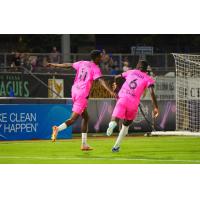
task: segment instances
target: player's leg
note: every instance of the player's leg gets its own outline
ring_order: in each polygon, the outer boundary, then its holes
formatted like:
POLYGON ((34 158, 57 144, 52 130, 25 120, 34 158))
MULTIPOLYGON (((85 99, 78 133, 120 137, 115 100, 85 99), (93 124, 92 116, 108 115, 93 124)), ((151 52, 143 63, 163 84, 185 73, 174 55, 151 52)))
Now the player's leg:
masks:
POLYGON ((81 131, 84 133, 86 133, 88 130, 89 116, 87 110, 88 109, 85 109, 81 116, 82 116, 81 131))
POLYGON ((58 132, 59 132, 65 129, 73 124, 79 117, 83 112, 87 106, 87 100, 86 98, 78 97, 74 94, 72 94, 73 105, 72 112, 73 112, 70 118, 63 123, 59 126, 58 127, 56 126, 53 127, 52 139, 53 143, 56 139, 58 132))
POLYGON ((123 124, 122 122, 122 127, 120 131, 117 139, 114 146, 113 145, 112 151, 114 152, 118 152, 120 148, 121 143, 123 139, 128 133, 128 131, 129 127, 132 122, 132 120, 124 120, 123 124))
POLYGON ((125 112, 124 119, 121 130, 120 131, 117 139, 114 146, 113 145, 112 151, 114 152, 118 152, 120 148, 121 143, 124 137, 127 135, 129 127, 132 122, 135 118, 137 114, 138 107, 135 104, 134 106, 134 102, 129 102, 129 104, 126 103, 125 106, 126 107, 125 110, 126 110, 125 112))
POLYGON ((82 134, 82 140, 81 149, 86 151, 88 150, 92 150, 92 149, 87 143, 87 136, 88 130, 89 116, 87 110, 88 109, 85 109, 81 116, 82 116, 81 130, 82 134))
POLYGON ((119 120, 117 117, 112 116, 111 118, 111 122, 110 120, 109 125, 106 132, 107 136, 113 135, 112 134, 115 128, 116 127, 119 120))
POLYGON ((70 126, 78 119, 80 115, 78 113, 74 112, 73 112, 70 118, 65 121, 65 122, 58 126, 53 126, 53 131, 52 136, 51 138, 53 142, 55 142, 58 134, 58 132, 65 130, 66 128, 70 126))
POLYGON ((124 118, 125 110, 123 99, 118 99, 118 100, 113 111, 111 120, 108 127, 107 132, 106 131, 107 136, 110 136, 113 132, 113 131, 117 125, 117 121, 118 123, 119 119, 123 119, 124 118))

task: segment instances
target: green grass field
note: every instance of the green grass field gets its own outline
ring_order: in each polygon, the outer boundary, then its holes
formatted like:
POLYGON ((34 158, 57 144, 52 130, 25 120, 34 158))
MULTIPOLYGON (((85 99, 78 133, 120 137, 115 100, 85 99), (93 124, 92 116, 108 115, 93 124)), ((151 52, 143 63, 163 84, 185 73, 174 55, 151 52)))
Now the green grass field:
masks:
POLYGON ((178 137, 172 136, 166 137, 129 137, 125 138, 121 147, 121 151, 118 153, 112 153, 111 148, 116 138, 115 137, 109 138, 89 138, 89 143, 95 150, 83 153, 80 149, 80 139, 64 140, 59 140, 55 143, 46 140, 44 141, 22 141, 0 142, 0 163, 13 164, 11 163, 27 164, 44 163, 57 164, 62 163, 87 164, 128 164, 134 163, 143 164, 147 163, 152 164, 164 164, 168 163, 175 164, 196 164, 200 163, 200 137, 178 137))

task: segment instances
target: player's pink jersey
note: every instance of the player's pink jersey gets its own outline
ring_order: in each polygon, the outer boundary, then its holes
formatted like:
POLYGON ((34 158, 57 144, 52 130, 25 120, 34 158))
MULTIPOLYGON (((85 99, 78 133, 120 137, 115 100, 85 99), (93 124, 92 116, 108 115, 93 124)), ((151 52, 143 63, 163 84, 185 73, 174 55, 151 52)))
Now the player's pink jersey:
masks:
POLYGON ((131 101, 135 101, 133 102, 137 105, 139 105, 140 99, 145 89, 155 83, 155 80, 145 73, 140 71, 141 70, 129 70, 129 71, 122 73, 122 78, 123 76, 126 80, 122 86, 122 87, 119 92, 118 96, 120 97, 118 98, 126 98, 131 101))
POLYGON ((72 87, 72 93, 76 93, 76 95, 83 97, 88 97, 90 92, 91 86, 92 86, 93 80, 97 79, 102 76, 102 74, 99 67, 94 62, 90 61, 81 61, 73 63, 73 67, 76 71, 76 75, 73 86, 72 87))

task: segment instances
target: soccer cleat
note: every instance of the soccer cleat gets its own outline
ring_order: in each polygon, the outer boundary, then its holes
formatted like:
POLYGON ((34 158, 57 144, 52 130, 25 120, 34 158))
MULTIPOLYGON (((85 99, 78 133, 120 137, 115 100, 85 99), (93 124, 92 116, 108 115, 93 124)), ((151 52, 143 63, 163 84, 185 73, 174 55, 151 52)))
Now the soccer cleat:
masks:
POLYGON ((113 132, 113 128, 112 127, 108 127, 107 132, 106 130, 106 134, 107 136, 111 136, 113 132))
POLYGON ((55 142, 57 137, 58 131, 58 127, 57 126, 53 126, 52 129, 52 134, 51 138, 52 142, 55 142))
POLYGON ((119 152, 120 148, 121 147, 115 147, 117 148, 113 147, 112 150, 112 152, 119 152))
POLYGON ((89 151, 93 150, 93 148, 87 145, 82 145, 81 148, 82 151, 89 151))

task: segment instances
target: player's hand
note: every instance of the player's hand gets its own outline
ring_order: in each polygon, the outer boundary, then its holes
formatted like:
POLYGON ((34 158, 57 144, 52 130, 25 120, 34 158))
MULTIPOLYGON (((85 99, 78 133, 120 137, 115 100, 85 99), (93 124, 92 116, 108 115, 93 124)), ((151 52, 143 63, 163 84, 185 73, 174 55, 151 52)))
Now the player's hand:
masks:
POLYGON ((47 67, 51 67, 51 63, 47 63, 46 67, 47 65, 47 67))
POLYGON ((47 63, 47 67, 53 67, 53 64, 51 63, 47 63))
POLYGON ((153 117, 156 118, 159 116, 159 112, 158 108, 154 108, 153 113, 153 117))
POLYGON ((112 98, 117 98, 117 94, 112 91, 111 90, 110 94, 112 98))
POLYGON ((117 87, 117 85, 115 81, 112 85, 113 92, 114 91, 115 91, 117 87))

